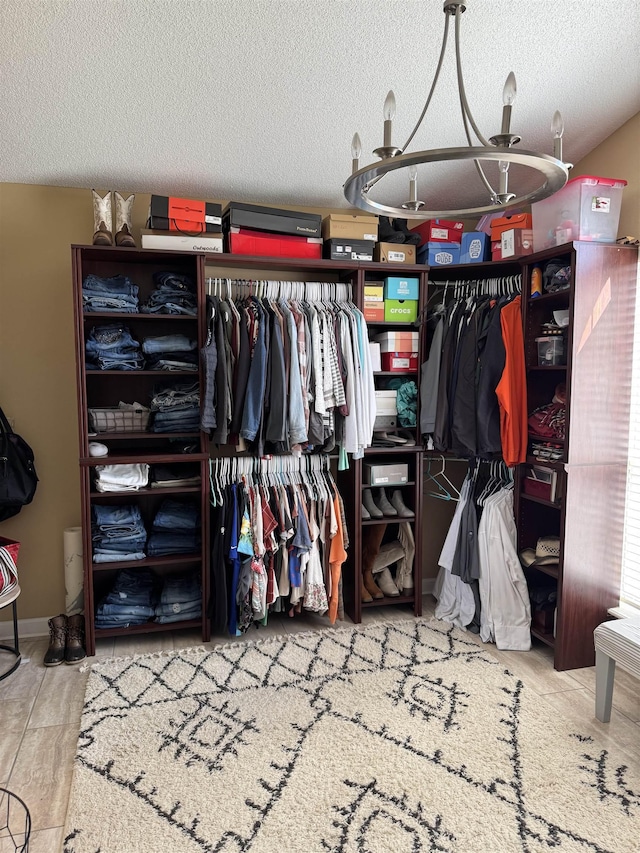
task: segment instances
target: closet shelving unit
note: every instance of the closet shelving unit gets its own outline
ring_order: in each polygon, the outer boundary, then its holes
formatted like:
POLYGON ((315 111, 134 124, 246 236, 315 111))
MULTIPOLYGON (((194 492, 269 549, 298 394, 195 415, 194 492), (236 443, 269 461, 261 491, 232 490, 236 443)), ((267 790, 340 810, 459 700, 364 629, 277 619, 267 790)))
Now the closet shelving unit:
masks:
POLYGON ((197 316, 82 311, 82 282, 89 273, 104 277, 126 274, 139 288, 140 306, 153 289, 152 273, 169 270, 189 275, 197 286, 198 305, 203 306, 203 260, 200 256, 113 247, 72 246, 77 379, 82 530, 83 534, 84 591, 87 654, 95 654, 95 638, 191 628, 201 628, 203 641, 209 640, 209 622, 205 615, 209 581, 208 560, 208 442, 201 432, 154 433, 150 432, 114 432, 90 433, 89 408, 114 407, 121 401, 149 406, 154 387, 176 381, 199 382, 202 391, 201 372, 146 370, 85 370, 85 342, 93 326, 117 323, 125 325, 140 344, 145 337, 181 333, 197 340, 200 348, 204 340, 204 311, 199 309, 197 316), (138 505, 148 531, 161 502, 167 497, 192 501, 199 505, 202 522, 202 545, 197 553, 147 557, 143 560, 97 563, 92 561, 91 509, 94 504, 113 505, 138 505), (102 629, 95 629, 95 607, 112 584, 119 569, 147 569, 159 574, 192 571, 199 572, 202 583, 202 606, 200 618, 166 624, 151 621, 137 626, 102 629), (95 466, 107 464, 135 463, 168 465, 188 462, 199 466, 202 487, 142 488, 135 492, 98 492, 94 484, 95 466), (89 441, 99 441, 109 448, 109 457, 98 458, 89 455, 89 441), (195 453, 176 452, 171 439, 183 439, 195 445, 195 453))
POLYGON ((530 584, 540 583, 540 573, 555 580, 557 592, 555 628, 532 627, 533 636, 554 648, 554 665, 558 671, 594 665, 593 630, 608 617, 608 608, 618 605, 626 479, 634 321, 635 287, 638 258, 637 248, 587 242, 574 242, 523 257, 523 306, 528 412, 551 402, 557 384, 566 385, 566 431, 565 440, 548 439, 564 449, 560 462, 539 461, 531 452, 531 441, 545 441, 530 432, 526 464, 521 465, 516 483, 516 518, 520 550, 535 547, 540 536, 558 535, 560 539, 560 564, 525 570, 530 584), (553 310, 569 310, 565 365, 539 366, 535 338, 541 335, 541 324, 552 319, 553 310), (572 268, 569 289, 530 298, 531 272, 535 265, 543 268, 550 259, 559 259, 572 268), (524 479, 534 463, 556 471, 558 496, 553 502, 524 493, 524 479))
MULTIPOLYGON (((567 387, 567 434, 564 457, 557 467, 563 497, 553 504, 522 493, 522 479, 535 459, 530 452, 516 479, 516 518, 519 550, 535 546, 539 535, 560 534, 561 542, 560 566, 544 571, 559 584, 556 635, 533 631, 537 637, 555 648, 555 667, 561 670, 593 664, 592 631, 618 599, 624 499, 637 249, 592 243, 573 243, 513 260, 444 267, 243 256, 72 246, 75 308, 82 510, 88 654, 94 653, 95 637, 200 626, 204 641, 210 636, 204 609, 208 593, 208 463, 211 446, 203 433, 183 435, 198 444, 197 454, 173 454, 166 436, 150 433, 101 434, 98 438, 110 447, 109 462, 200 462, 203 488, 177 489, 175 493, 200 499, 202 512, 202 552, 188 556, 151 558, 129 564, 92 564, 90 513, 92 501, 128 502, 133 493, 118 495, 98 493, 92 488, 92 468, 105 461, 89 456, 88 407, 117 404, 119 400, 145 402, 157 380, 178 377, 150 371, 84 371, 84 339, 93 324, 122 320, 140 341, 147 334, 163 334, 190 329, 202 347, 205 333, 204 284, 207 277, 258 279, 271 278, 352 283, 355 304, 362 308, 365 283, 392 273, 420 277, 419 315, 416 324, 370 324, 372 334, 380 329, 420 330, 419 366, 425 360, 428 343, 421 320, 431 296, 448 281, 488 278, 522 273, 527 379, 528 411, 550 401, 555 385, 564 379, 567 387), (148 566, 160 572, 178 565, 200 566, 203 581, 203 619, 169 625, 148 624, 118 631, 94 631, 92 613, 97 598, 117 568, 148 566), (197 318, 148 315, 82 314, 82 279, 90 272, 103 276, 125 273, 141 287, 141 302, 151 289, 152 272, 169 269, 186 272, 197 280, 200 310, 197 318), (570 349, 566 366, 538 368, 535 341, 542 317, 561 307, 570 308, 570 349), (528 300, 532 266, 557 257, 566 258, 573 271, 570 291, 528 300)), ((423 461, 433 454, 423 451, 417 429, 415 447, 368 448, 362 461, 350 459, 349 469, 336 475, 345 506, 350 543, 343 571, 343 594, 346 612, 355 623, 361 621, 363 609, 401 604, 421 615, 423 527, 422 520, 423 461), (374 522, 362 522, 363 463, 376 459, 408 461, 410 480, 403 488, 405 503, 416 511, 411 523, 415 538, 414 593, 363 604, 360 597, 362 530, 374 522)), ((134 495, 149 518, 161 496, 149 488, 134 495)), ((404 375, 382 370, 375 376, 377 388, 387 378, 404 375)), ((411 374, 419 386, 419 373, 411 374)))

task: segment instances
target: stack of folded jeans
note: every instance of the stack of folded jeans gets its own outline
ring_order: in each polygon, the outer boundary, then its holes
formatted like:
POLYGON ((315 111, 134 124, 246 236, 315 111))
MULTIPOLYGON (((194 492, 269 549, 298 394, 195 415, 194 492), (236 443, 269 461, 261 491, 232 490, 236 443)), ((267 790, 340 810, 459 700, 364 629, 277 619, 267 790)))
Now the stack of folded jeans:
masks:
POLYGON ((99 466, 95 466, 96 477, 95 484, 97 491, 106 492, 136 491, 148 485, 149 477, 149 465, 145 463, 131 463, 129 464, 122 464, 99 466))
POLYGON ((201 545, 199 509, 198 505, 169 499, 164 499, 154 519, 152 529, 147 545, 147 555, 152 556, 158 556, 182 553, 193 553, 199 551, 201 545))
POLYGON ((197 315, 197 304, 196 287, 191 278, 185 275, 173 272, 160 272, 153 275, 155 287, 149 298, 142 308, 142 313, 178 314, 197 315))
POLYGON ((132 283, 128 277, 120 275, 109 278, 103 278, 90 274, 83 280, 82 292, 83 308, 85 312, 105 312, 138 313, 138 286, 132 283))
POLYGON ((97 607, 95 622, 95 629, 120 628, 142 624, 153 619, 155 613, 153 589, 154 585, 153 576, 150 571, 121 570, 118 574, 113 588, 97 607))
POLYGON ((151 428, 153 432, 165 433, 176 432, 198 432, 200 423, 200 403, 199 386, 196 382, 190 384, 180 383, 162 389, 155 392, 151 401, 151 408, 156 414, 151 428))
POLYGON ((197 340, 190 340, 187 336, 180 334, 148 337, 143 340, 142 349, 146 356, 146 368, 152 370, 166 370, 197 371, 198 367, 197 340))
POLYGON ((89 371, 93 369, 110 370, 139 370, 143 368, 143 359, 139 342, 133 339, 128 328, 120 324, 105 325, 93 327, 85 344, 86 354, 86 367, 89 371))
POLYGON ((147 537, 146 531, 141 516, 139 508, 135 505, 113 506, 94 504, 92 508, 93 517, 92 530, 93 552, 93 562, 98 563, 145 559, 144 549, 147 537))
POLYGON ((165 578, 159 602, 155 608, 156 621, 161 624, 200 618, 202 613, 201 587, 199 579, 195 574, 181 577, 169 577, 165 578))

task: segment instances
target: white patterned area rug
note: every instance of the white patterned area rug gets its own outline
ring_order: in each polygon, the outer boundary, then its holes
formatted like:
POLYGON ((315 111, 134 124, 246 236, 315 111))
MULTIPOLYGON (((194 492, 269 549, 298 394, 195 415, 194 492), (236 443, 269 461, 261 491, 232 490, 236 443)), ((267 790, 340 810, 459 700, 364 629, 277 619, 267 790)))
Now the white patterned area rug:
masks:
POLYGON ((420 851, 480 853, 636 853, 640 848, 640 769, 568 725, 479 645, 442 623, 411 620, 219 646, 211 651, 183 651, 94 665, 88 681, 64 843, 64 853, 413 853, 420 851))

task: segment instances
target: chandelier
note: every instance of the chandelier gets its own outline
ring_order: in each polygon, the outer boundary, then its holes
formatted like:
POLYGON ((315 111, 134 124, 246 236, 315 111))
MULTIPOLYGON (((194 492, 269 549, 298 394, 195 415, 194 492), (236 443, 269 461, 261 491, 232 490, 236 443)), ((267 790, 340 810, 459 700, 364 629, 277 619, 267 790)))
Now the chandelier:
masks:
POLYGON ((464 0, 444 0, 445 26, 440 54, 433 81, 423 111, 403 148, 396 148, 392 142, 392 126, 396 108, 394 92, 389 91, 384 106, 384 132, 383 145, 372 152, 380 161, 360 169, 361 143, 358 133, 354 135, 352 143, 352 173, 344 185, 344 195, 351 205, 379 215, 412 219, 479 215, 535 202, 552 195, 565 185, 571 165, 562 161, 563 120, 557 110, 552 119, 553 156, 528 150, 512 148, 522 139, 511 132, 511 112, 516 93, 516 83, 513 71, 508 75, 503 92, 503 112, 500 132, 487 139, 481 133, 471 113, 464 86, 460 55, 460 21, 466 6, 464 0), (468 143, 467 147, 439 148, 408 153, 408 148, 425 117, 437 84, 447 45, 450 17, 455 17, 455 45, 458 94, 465 133, 468 143), (418 198, 418 164, 444 162, 473 161, 478 175, 488 194, 489 204, 461 209, 426 210, 424 202, 418 198), (373 187, 389 173, 405 168, 409 169, 409 199, 395 206, 375 201, 370 194, 373 187), (509 168, 512 163, 536 170, 540 183, 534 190, 520 194, 509 192, 509 168), (498 163, 499 173, 497 189, 488 179, 482 164, 491 161, 498 163), (471 128, 477 141, 472 141, 471 128))

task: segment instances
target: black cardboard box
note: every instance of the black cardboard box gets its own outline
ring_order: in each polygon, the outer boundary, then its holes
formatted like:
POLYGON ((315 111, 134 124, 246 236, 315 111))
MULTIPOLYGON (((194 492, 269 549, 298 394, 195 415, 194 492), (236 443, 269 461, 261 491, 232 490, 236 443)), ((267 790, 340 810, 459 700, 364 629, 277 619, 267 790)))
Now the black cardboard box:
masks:
POLYGON ((225 209, 223 215, 223 225, 226 232, 231 226, 236 227, 278 233, 309 237, 320 237, 322 217, 318 214, 273 208, 234 202, 230 202, 225 209))
POLYGON ((324 241, 323 257, 329 259, 343 261, 359 260, 364 261, 372 261, 375 241, 355 240, 347 240, 343 239, 332 239, 324 241))

